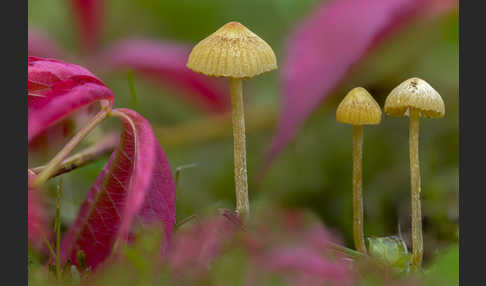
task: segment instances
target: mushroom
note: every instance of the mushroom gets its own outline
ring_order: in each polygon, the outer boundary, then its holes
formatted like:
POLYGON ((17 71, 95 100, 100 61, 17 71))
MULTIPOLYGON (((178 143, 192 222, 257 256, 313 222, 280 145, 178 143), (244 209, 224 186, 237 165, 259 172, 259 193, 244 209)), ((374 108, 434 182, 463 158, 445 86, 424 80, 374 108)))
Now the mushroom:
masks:
POLYGON ((412 265, 418 267, 421 265, 423 254, 423 248, 422 225, 420 196, 421 189, 420 174, 419 151, 418 147, 419 141, 419 117, 437 118, 443 117, 445 113, 445 107, 442 99, 438 92, 425 81, 419 78, 414 77, 403 82, 392 90, 386 99, 385 104, 385 113, 390 116, 394 117, 409 116, 409 143, 411 179, 411 198, 412 220, 412 265))
POLYGON ((338 122, 350 124, 353 126, 353 233, 355 246, 358 251, 366 254, 366 248, 363 229, 363 209, 362 186, 362 159, 363 129, 363 125, 375 125, 381 123, 382 112, 378 104, 365 88, 357 87, 349 91, 339 105, 336 112, 336 118, 338 122))
POLYGON ((239 216, 245 218, 249 217, 248 187, 247 178, 244 109, 243 100, 242 79, 252 77, 277 68, 276 57, 271 47, 262 39, 238 22, 229 22, 201 41, 193 48, 189 56, 187 67, 196 72, 209 76, 223 77, 228 78, 232 105, 232 117, 234 144, 234 170, 236 194, 236 210, 239 216))

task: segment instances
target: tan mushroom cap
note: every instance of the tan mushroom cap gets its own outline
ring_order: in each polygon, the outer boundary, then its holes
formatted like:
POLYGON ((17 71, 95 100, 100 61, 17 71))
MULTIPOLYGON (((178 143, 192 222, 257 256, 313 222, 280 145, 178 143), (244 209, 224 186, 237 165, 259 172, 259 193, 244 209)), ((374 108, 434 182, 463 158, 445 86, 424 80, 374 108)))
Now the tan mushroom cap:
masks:
POLYGON ((361 87, 357 87, 349 91, 339 105, 336 112, 336 118, 338 122, 354 125, 369 125, 378 124, 381 122, 382 112, 380 107, 367 90, 361 87))
POLYGON ((248 78, 277 68, 276 57, 271 47, 262 39, 238 22, 229 22, 220 28, 215 32, 201 41, 194 47, 189 56, 187 67, 196 72, 211 76, 241 78, 248 78))
POLYGON ((414 77, 403 82, 392 90, 386 99, 384 108, 387 115, 395 117, 408 116, 410 108, 418 109, 421 117, 436 118, 443 117, 445 113, 445 108, 443 100, 437 91, 425 81, 419 78, 414 77))

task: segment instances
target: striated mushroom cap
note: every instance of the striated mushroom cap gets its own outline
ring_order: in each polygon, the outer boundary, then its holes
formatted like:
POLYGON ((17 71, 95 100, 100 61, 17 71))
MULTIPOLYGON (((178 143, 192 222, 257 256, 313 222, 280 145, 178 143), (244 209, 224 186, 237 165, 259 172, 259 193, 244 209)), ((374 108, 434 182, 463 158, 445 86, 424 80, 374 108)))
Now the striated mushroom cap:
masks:
POLYGON ((196 72, 210 76, 240 78, 248 78, 277 68, 276 57, 271 47, 262 39, 238 22, 229 22, 220 28, 215 32, 201 41, 194 47, 189 56, 187 67, 196 72))
POLYGON ((445 113, 445 108, 443 100, 437 91, 425 81, 419 78, 414 77, 403 82, 392 90, 386 99, 384 108, 387 115, 395 117, 408 116, 410 107, 418 110, 421 117, 436 118, 443 117, 445 113))
POLYGON ((381 122, 382 112, 380 107, 367 90, 361 87, 357 87, 349 91, 339 105, 336 112, 336 118, 338 122, 354 125, 369 125, 378 124, 381 122))

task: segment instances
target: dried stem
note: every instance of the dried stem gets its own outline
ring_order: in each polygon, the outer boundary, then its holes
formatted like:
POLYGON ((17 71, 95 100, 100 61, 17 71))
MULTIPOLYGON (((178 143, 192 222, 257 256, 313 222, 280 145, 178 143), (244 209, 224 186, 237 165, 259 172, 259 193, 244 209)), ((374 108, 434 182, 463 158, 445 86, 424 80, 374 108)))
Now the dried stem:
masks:
POLYGON ((354 125, 353 128, 353 231, 355 248, 359 251, 363 253, 367 253, 364 237, 363 224, 364 226, 363 211, 362 180, 362 161, 363 129, 363 125, 354 125))
POLYGON ((248 189, 247 178, 246 155, 245 123, 244 116, 244 108, 242 86, 242 79, 234 78, 229 78, 229 84, 231 96, 232 110, 233 138, 234 136, 234 170, 236 194, 236 208, 239 216, 243 219, 247 219, 249 216, 250 209, 249 211, 248 189))
MULTIPOLYGON (((50 178, 52 178, 71 171, 88 164, 99 159, 104 156, 111 153, 118 144, 118 135, 113 134, 104 138, 98 143, 76 154, 69 157, 62 162, 57 169, 57 171, 52 174, 50 178)), ((36 174, 41 173, 47 166, 40 166, 30 169, 36 174)))
POLYGON ((108 114, 109 110, 104 108, 100 112, 95 115, 82 129, 78 131, 75 135, 63 148, 46 166, 40 174, 36 177, 34 184, 36 186, 40 186, 51 177, 56 172, 59 165, 89 133, 93 129, 101 122, 105 119, 108 114))
POLYGON ((410 112, 409 139, 410 157, 411 183, 411 198, 412 220, 412 265, 416 267, 420 267, 422 262, 423 252, 422 222, 421 211, 421 203, 420 199, 421 187, 419 155, 419 114, 418 110, 412 108, 410 112))

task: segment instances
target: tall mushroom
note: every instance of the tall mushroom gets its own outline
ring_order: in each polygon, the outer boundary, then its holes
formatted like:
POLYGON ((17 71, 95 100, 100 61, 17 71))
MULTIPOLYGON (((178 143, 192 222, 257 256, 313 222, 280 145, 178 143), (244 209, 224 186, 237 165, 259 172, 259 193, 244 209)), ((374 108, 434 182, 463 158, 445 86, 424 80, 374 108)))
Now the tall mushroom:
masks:
POLYGON ((419 267, 422 261, 423 252, 422 221, 420 195, 421 189, 420 174, 419 151, 419 117, 437 118, 443 117, 445 113, 445 107, 442 99, 438 92, 425 81, 419 78, 414 77, 403 82, 392 90, 386 99, 385 104, 385 113, 390 116, 396 117, 409 116, 409 142, 411 181, 411 198, 412 220, 412 265, 419 267))
POLYGON ((367 90, 361 87, 357 87, 349 91, 339 105, 336 112, 336 118, 338 122, 349 124, 353 126, 353 236, 356 249, 362 253, 366 253, 366 247, 364 238, 363 223, 363 209, 362 186, 362 163, 363 125, 375 125, 381 123, 382 112, 380 107, 367 90))
POLYGON ((228 78, 232 105, 232 117, 234 144, 234 170, 236 194, 236 211, 243 218, 247 218, 249 214, 248 189, 246 159, 245 133, 244 110, 242 86, 242 79, 252 77, 277 68, 276 57, 271 47, 262 39, 238 22, 229 22, 201 41, 194 47, 189 56, 187 67, 196 72, 209 76, 223 77, 228 78))

